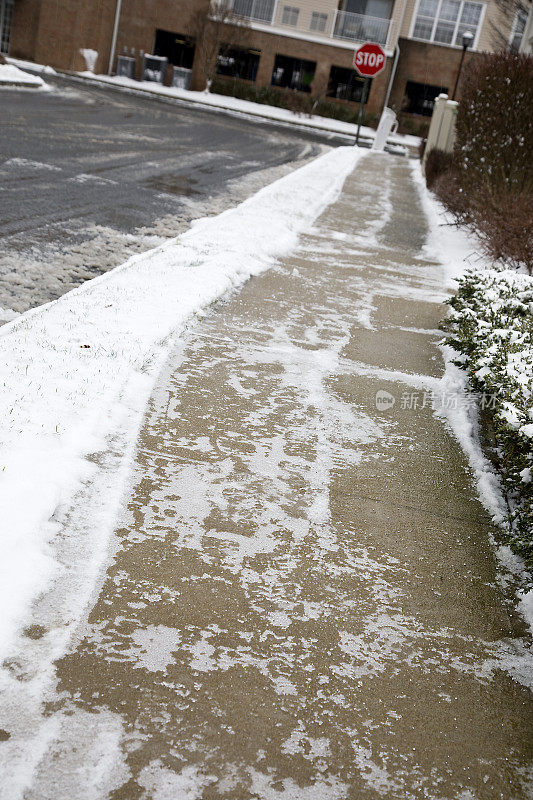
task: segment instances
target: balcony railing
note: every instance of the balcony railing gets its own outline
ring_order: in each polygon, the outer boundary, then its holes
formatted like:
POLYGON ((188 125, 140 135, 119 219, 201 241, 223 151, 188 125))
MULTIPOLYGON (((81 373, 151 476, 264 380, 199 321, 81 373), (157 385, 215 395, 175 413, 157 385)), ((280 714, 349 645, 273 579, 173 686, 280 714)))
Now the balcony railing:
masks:
POLYGON ((388 37, 391 20, 387 19, 349 12, 341 11, 337 11, 335 16, 332 33, 333 38, 345 39, 358 42, 371 41, 386 45, 388 37))
MULTIPOLYGON (((333 25, 329 32, 324 31, 323 36, 357 42, 373 41, 385 45, 388 39, 391 23, 390 19, 343 11, 336 11, 333 20, 333 25)), ((273 24, 277 4, 276 0, 226 0, 236 14, 252 21, 264 24, 273 24)), ((304 31, 299 26, 297 30, 304 31)))
POLYGON ((232 0, 233 11, 237 14, 253 21, 271 24, 273 19, 276 4, 275 0, 232 0))

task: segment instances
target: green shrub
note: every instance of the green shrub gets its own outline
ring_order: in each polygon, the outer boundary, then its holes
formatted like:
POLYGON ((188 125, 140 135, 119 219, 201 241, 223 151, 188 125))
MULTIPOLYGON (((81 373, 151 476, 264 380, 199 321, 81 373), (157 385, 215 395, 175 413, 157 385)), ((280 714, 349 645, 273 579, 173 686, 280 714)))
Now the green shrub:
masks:
POLYGON ((494 408, 491 403, 486 410, 493 428, 496 448, 493 454, 495 462, 500 471, 510 511, 508 542, 514 551, 524 558, 529 570, 533 575, 533 278, 508 270, 491 269, 482 271, 469 270, 460 281, 457 295, 450 300, 451 313, 446 323, 450 344, 465 357, 465 365, 473 388, 494 399, 494 408))
MULTIPOLYGON (((359 104, 336 103, 323 98, 317 99, 306 93, 285 88, 271 87, 261 87, 249 82, 240 79, 226 80, 217 78, 213 81, 212 89, 214 93, 238 98, 261 104, 265 104, 287 109, 296 113, 320 116, 356 124, 359 111, 359 104)), ((365 118, 364 124, 368 124, 365 118)), ((369 120, 371 123, 376 120, 369 120)))

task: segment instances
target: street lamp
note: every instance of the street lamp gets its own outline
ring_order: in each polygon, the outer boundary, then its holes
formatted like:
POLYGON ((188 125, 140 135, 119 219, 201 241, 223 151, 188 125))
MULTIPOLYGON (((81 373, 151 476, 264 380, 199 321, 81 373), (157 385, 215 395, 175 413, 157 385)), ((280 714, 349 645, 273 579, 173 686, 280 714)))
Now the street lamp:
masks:
POLYGON ((464 31, 462 38, 462 53, 459 66, 456 80, 451 100, 455 100, 455 97, 458 86, 459 81, 463 63, 466 51, 471 45, 475 36, 469 31, 464 31))

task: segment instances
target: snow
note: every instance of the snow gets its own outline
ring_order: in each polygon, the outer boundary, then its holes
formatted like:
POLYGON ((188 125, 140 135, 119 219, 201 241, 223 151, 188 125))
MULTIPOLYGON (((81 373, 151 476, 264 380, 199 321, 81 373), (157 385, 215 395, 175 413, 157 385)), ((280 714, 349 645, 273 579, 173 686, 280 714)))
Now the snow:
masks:
POLYGON ((413 179, 418 189, 421 202, 428 221, 429 229, 429 236, 424 249, 429 259, 435 260, 441 263, 444 271, 445 285, 447 289, 452 290, 456 288, 456 280, 464 274, 466 268, 475 264, 481 267, 488 266, 488 261, 480 256, 479 245, 473 234, 464 228, 454 225, 450 216, 432 194, 426 190, 425 180, 421 171, 420 161, 411 161, 413 179))
POLYGON ((29 88, 48 88, 42 78, 34 75, 30 75, 12 64, 0 64, 0 87, 13 86, 21 86, 29 88))
MULTIPOLYGON (((454 364, 458 354, 449 346, 441 345, 445 363, 445 372, 441 382, 443 391, 456 397, 457 401, 454 408, 438 408, 435 413, 445 418, 467 457, 474 476, 479 499, 492 516, 495 524, 506 524, 507 509, 499 477, 484 453, 479 438, 479 423, 476 405, 468 402, 468 374, 454 364)), ((445 285, 450 290, 456 288, 458 278, 465 273, 466 269, 474 264, 481 270, 489 269, 489 262, 479 254, 477 244, 473 234, 463 228, 451 225, 443 207, 433 195, 427 191, 419 163, 412 163, 412 172, 428 222, 429 232, 426 248, 428 255, 442 264, 445 285)), ((503 573, 512 574, 520 581, 525 582, 528 577, 522 560, 510 553, 509 548, 501 546, 496 548, 499 563, 503 573)), ((518 609, 533 632, 533 589, 528 592, 518 590, 518 609)), ((520 282, 521 276, 513 272, 509 278, 520 282)))
MULTIPOLYGON (((295 247, 299 233, 309 228, 326 206, 338 197, 345 178, 365 152, 355 148, 338 148, 261 190, 242 204, 214 218, 199 219, 188 232, 87 283, 51 303, 26 313, 1 328, 5 357, 0 370, 3 387, 0 428, 3 450, 0 475, 0 502, 3 508, 2 548, 3 558, 0 570, 0 662, 10 651, 35 599, 63 571, 51 543, 61 534, 61 522, 76 492, 93 477, 98 466, 86 456, 104 451, 118 423, 128 429, 129 453, 156 376, 177 336, 210 304, 269 267, 295 247)), ((105 557, 105 542, 95 543, 94 559, 105 557)))
POLYGON ((149 763, 141 772, 138 779, 139 784, 147 791, 141 796, 147 799, 156 800, 200 800, 205 787, 217 782, 216 776, 208 776, 202 775, 199 769, 194 765, 184 767, 182 771, 178 773, 166 767, 157 759, 149 763))

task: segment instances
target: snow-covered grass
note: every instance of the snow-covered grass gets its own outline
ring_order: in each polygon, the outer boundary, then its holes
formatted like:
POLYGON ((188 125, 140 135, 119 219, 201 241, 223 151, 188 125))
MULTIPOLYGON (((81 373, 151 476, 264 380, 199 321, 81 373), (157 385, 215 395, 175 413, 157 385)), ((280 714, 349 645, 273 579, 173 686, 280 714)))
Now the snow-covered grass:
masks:
POLYGON ((299 233, 309 228, 326 206, 337 198, 344 181, 365 151, 339 147, 258 192, 242 204, 218 216, 197 221, 188 232, 79 287, 54 302, 27 313, 0 328, 4 356, 0 368, 1 396, 0 433, 2 444, 0 463, 0 503, 2 510, 0 581, 0 662, 6 658, 34 600, 64 568, 54 557, 53 539, 61 534, 57 519, 65 515, 76 492, 93 473, 96 464, 86 457, 104 451, 122 409, 121 425, 128 424, 129 442, 134 440, 158 370, 180 332, 211 303, 269 267, 295 247, 299 233))
POLYGON ((447 321, 447 329, 450 333, 449 342, 461 355, 461 359, 470 377, 472 387, 483 393, 486 414, 494 430, 497 459, 510 509, 510 523, 509 542, 513 550, 525 559, 529 568, 533 573, 533 277, 512 270, 470 269, 460 281, 457 294, 450 300, 451 312, 447 321))
POLYGON ((0 88, 5 87, 14 87, 35 88, 42 89, 47 88, 44 80, 38 76, 30 74, 20 69, 13 64, 0 64, 0 88))

